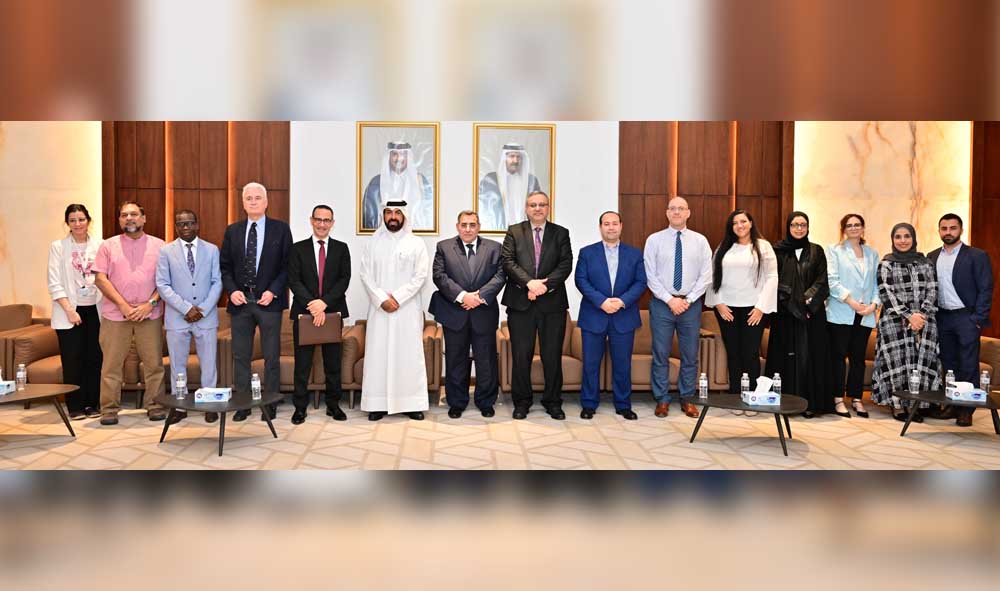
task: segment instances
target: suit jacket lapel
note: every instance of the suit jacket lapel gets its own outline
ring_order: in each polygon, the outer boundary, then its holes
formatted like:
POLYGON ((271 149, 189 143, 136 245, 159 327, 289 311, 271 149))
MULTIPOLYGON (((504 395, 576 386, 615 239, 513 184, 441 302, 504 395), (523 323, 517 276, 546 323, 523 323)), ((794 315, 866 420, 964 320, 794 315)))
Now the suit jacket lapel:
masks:
POLYGON ((238 264, 237 268, 245 268, 246 254, 247 230, 247 220, 243 219, 237 226, 237 236, 235 237, 237 241, 238 264))
MULTIPOLYGON (((610 294, 612 298, 615 294, 614 285, 612 285, 610 273, 610 269, 608 265, 603 242, 598 244, 600 245, 598 252, 598 265, 601 272, 600 278, 606 279, 606 284, 611 288, 610 294)), ((619 258, 619 268, 621 265, 621 259, 619 258)), ((619 250, 619 257, 621 256, 621 252, 619 250)))
POLYGON ((475 249, 475 255, 469 261, 469 279, 474 282, 479 278, 484 262, 485 255, 483 252, 483 246, 485 242, 481 237, 478 237, 475 249))

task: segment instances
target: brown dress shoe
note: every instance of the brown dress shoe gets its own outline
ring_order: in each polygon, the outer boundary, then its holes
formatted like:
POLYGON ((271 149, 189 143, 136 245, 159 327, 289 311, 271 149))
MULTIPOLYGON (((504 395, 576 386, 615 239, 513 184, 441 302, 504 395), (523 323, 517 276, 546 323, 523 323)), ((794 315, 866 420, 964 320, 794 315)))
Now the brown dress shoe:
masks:
POLYGON ((691 418, 699 418, 699 412, 695 405, 688 403, 682 403, 681 408, 685 415, 691 418))
POLYGON ((972 427, 972 412, 967 411, 963 409, 956 413, 956 425, 960 427, 972 427))
POLYGON ((658 403, 655 408, 654 413, 655 416, 661 418, 667 417, 669 413, 669 403, 658 403))

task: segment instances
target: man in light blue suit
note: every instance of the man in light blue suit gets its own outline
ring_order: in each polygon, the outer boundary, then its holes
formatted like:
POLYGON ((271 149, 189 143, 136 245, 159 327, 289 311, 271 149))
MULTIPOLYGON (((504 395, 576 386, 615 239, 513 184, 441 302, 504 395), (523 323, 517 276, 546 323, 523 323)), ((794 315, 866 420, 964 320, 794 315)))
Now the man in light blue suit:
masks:
POLYGON ((605 342, 609 343, 612 361, 614 402, 616 413, 628 420, 636 420, 637 416, 631 409, 631 361, 635 329, 640 328, 639 300, 646 289, 647 283, 642 251, 620 241, 622 225, 620 215, 613 211, 606 211, 598 218, 602 241, 585 247, 580 251, 574 280, 583 297, 578 317, 583 339, 583 376, 581 394, 581 419, 592 419, 599 402, 599 376, 601 360, 605 350, 605 342))
MULTIPOLYGON (((201 371, 201 387, 217 387, 217 335, 218 321, 217 304, 221 296, 222 286, 218 247, 198 238, 199 227, 197 216, 193 211, 185 209, 175 213, 175 228, 178 238, 161 249, 157 265, 156 283, 159 294, 166 304, 164 319, 173 382, 179 372, 187 375, 188 352, 193 337, 201 371)), ((172 423, 183 419, 187 413, 174 411, 172 423)), ((217 413, 206 413, 206 421, 213 422, 218 418, 217 413)))

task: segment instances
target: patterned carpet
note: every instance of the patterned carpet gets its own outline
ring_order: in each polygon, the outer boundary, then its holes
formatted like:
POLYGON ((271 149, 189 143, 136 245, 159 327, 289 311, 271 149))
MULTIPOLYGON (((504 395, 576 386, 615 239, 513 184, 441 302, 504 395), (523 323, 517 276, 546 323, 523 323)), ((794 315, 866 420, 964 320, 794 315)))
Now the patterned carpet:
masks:
POLYGON ((905 438, 898 437, 901 425, 882 409, 869 407, 871 419, 830 417, 807 420, 795 417, 791 422, 794 439, 789 441, 789 457, 783 457, 771 414, 747 418, 716 409, 706 418, 695 444, 687 443, 696 421, 683 416, 675 403, 667 420, 654 418, 652 402, 635 403, 639 421, 624 421, 605 403, 591 422, 580 419, 575 394, 565 404, 567 421, 553 421, 536 405, 526 421, 512 421, 509 397, 491 420, 472 410, 458 420, 448 419, 446 406, 434 406, 421 423, 397 415, 372 424, 360 410, 347 410, 348 422, 334 422, 321 411, 311 409, 307 422, 299 426, 290 425, 291 405, 281 405, 275 425, 280 437, 275 441, 256 414, 244 423, 228 422, 224 457, 217 456, 218 424, 206 424, 199 413, 171 428, 164 443, 158 443, 163 423, 148 422, 143 411, 123 410, 118 427, 101 427, 97 419, 72 422, 78 437, 71 438, 51 405, 36 405, 27 411, 17 404, 0 407, 0 469, 750 469, 1000 469, 1000 437, 994 434, 989 412, 977 411, 973 427, 962 429, 949 422, 931 420, 912 425, 905 438))

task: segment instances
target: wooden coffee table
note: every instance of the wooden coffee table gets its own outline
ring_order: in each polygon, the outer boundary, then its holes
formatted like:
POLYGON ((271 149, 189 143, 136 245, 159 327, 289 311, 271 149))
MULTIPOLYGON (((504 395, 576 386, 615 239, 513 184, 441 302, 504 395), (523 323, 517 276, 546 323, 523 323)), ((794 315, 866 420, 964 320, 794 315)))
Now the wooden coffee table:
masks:
POLYGON ((780 406, 766 406, 750 405, 743 402, 740 395, 730 394, 710 394, 704 398, 693 396, 684 398, 683 401, 704 407, 690 439, 690 444, 693 442, 708 412, 711 407, 773 414, 784 455, 788 456, 784 433, 782 426, 782 417, 784 420, 784 425, 788 432, 788 437, 792 438, 788 415, 800 414, 808 408, 808 403, 804 398, 794 395, 782 394, 780 406))
POLYGON ((23 390, 0 396, 0 404, 26 403, 40 401, 50 401, 53 405, 67 428, 71 436, 76 437, 66 412, 59 401, 59 397, 78 390, 78 386, 69 384, 36 384, 28 383, 23 390))
POLYGON ((223 456, 223 450, 227 412, 260 408, 274 438, 278 438, 267 405, 275 404, 282 400, 283 396, 279 393, 267 394, 263 395, 261 399, 253 400, 249 393, 238 394, 234 392, 231 399, 226 402, 206 402, 198 403, 194 401, 194 395, 192 391, 184 400, 179 400, 171 394, 164 393, 156 397, 156 402, 169 409, 168 415, 161 434, 160 443, 162 443, 171 424, 171 420, 178 410, 201 412, 211 412, 220 414, 219 431, 218 456, 223 456))

